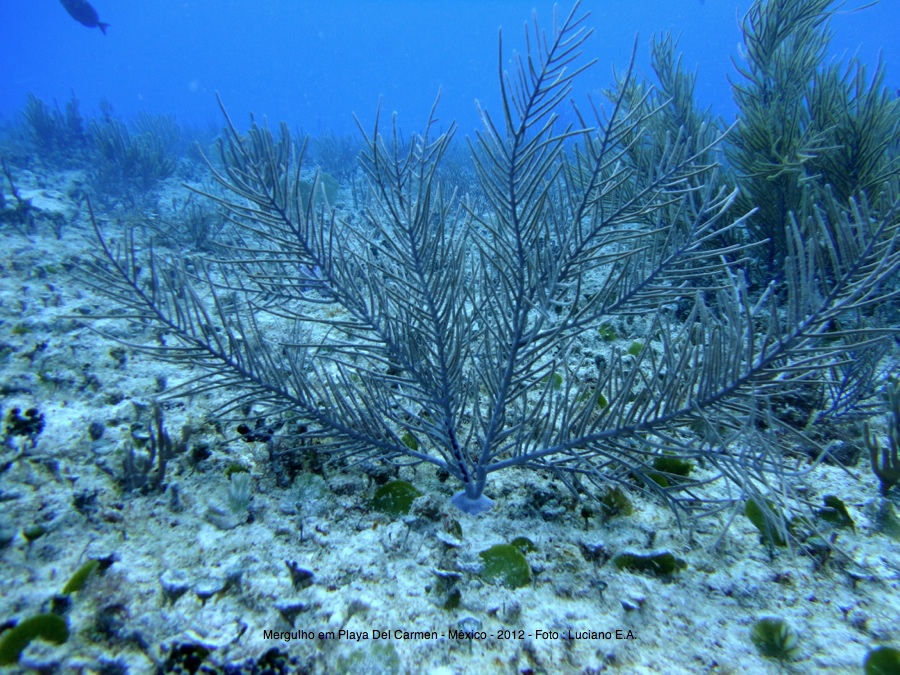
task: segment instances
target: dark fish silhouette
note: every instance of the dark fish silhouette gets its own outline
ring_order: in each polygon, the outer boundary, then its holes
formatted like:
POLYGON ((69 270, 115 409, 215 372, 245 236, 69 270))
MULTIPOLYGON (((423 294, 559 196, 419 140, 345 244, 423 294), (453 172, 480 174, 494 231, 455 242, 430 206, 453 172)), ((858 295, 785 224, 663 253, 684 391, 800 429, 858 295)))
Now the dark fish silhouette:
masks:
POLYGON ((106 28, 110 25, 100 21, 96 9, 86 0, 60 0, 67 12, 77 21, 87 27, 99 27, 102 33, 106 34, 106 28))

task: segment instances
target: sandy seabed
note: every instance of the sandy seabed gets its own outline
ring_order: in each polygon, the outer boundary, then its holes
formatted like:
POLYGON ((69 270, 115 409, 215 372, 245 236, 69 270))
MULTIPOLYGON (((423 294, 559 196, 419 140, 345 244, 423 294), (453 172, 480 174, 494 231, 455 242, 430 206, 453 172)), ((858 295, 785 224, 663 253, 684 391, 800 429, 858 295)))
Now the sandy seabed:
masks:
MULTIPOLYGON (((488 488, 495 508, 477 519, 458 513, 448 502, 456 487, 426 467, 401 469, 397 475, 423 492, 408 517, 394 517, 372 510, 373 476, 357 466, 299 475, 288 488, 273 466, 266 443, 244 443, 235 431, 209 415, 219 401, 216 394, 164 402, 165 424, 174 437, 185 424, 192 427, 191 446, 205 448, 170 461, 163 493, 126 492, 121 486, 122 462, 135 430, 147 426, 149 404, 164 388, 194 375, 107 340, 71 316, 104 314, 111 306, 79 281, 77 263, 97 248, 84 209, 68 196, 80 179, 78 173, 36 174, 16 171, 17 186, 35 209, 35 232, 4 225, 0 281, 0 375, 5 421, 13 408, 38 410, 46 425, 33 442, 13 436, 2 449, 0 480, 0 623, 63 607, 71 636, 62 646, 34 640, 11 671, 155 673, 185 644, 206 647, 208 664, 240 663, 276 648, 294 657, 294 673, 861 673, 865 652, 880 645, 900 645, 900 544, 876 528, 876 514, 886 506, 865 456, 849 470, 821 465, 807 484, 807 499, 837 494, 846 504, 856 529, 841 528, 828 561, 788 548, 769 553, 750 521, 738 515, 720 541, 724 517, 680 530, 668 509, 635 495, 629 516, 582 519, 580 506, 561 483, 519 469, 500 472, 488 488), (515 590, 483 580, 479 552, 522 535, 536 546, 526 554, 533 581, 515 590), (762 617, 782 617, 798 637, 798 657, 785 665, 761 656, 749 638, 752 624, 762 617), (668 579, 619 570, 608 560, 623 552, 670 551, 688 565, 668 579), (74 572, 90 558, 115 561, 66 601, 59 594, 74 572), (229 465, 249 469, 251 500, 244 512, 229 506, 229 465)), ((126 340, 149 341, 152 335, 106 319, 97 325, 126 340)), ((100 213, 100 221, 110 234, 117 224, 100 213)), ((874 429, 883 436, 883 420, 875 420, 874 429)))

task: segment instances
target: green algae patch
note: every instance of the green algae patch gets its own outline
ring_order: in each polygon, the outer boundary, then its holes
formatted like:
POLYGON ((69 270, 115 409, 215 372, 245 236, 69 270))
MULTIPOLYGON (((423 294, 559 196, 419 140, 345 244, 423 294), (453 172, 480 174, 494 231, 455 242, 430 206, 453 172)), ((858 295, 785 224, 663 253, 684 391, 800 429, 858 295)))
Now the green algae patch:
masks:
POLYGON ((423 494, 411 484, 405 481, 399 480, 386 483, 376 490, 371 504, 375 510, 383 512, 393 516, 399 516, 408 514, 414 500, 423 494))
POLYGON ((20 621, 17 625, 0 635, 0 665, 12 665, 17 663, 22 652, 32 640, 41 639, 54 644, 62 644, 67 641, 69 634, 67 623, 65 619, 55 614, 40 614, 20 621))
POLYGON ((783 619, 777 618, 764 618, 754 623, 752 628, 750 638, 762 656, 784 662, 792 660, 799 654, 798 641, 796 635, 783 619))
POLYGON ((744 514, 759 531, 762 540, 770 549, 774 546, 782 547, 787 546, 787 540, 785 534, 780 525, 784 520, 783 516, 773 502, 767 500, 765 504, 761 504, 756 500, 752 498, 746 502, 744 514))
POLYGON ((95 559, 90 559, 81 566, 70 578, 62 590, 62 595, 68 595, 83 589, 91 575, 100 568, 100 561, 95 559))
POLYGON ((484 566, 480 576, 488 582, 497 583, 512 589, 520 588, 530 584, 532 579, 531 569, 521 550, 512 544, 498 544, 478 553, 484 566))
POLYGON ((900 650, 886 646, 882 646, 868 652, 863 663, 864 671, 865 675, 895 675, 900 672, 900 650))
POLYGON ((620 553, 611 560, 618 569, 623 570, 642 573, 660 577, 669 577, 678 572, 687 568, 687 563, 682 559, 678 558, 668 551, 643 555, 635 553, 620 553))

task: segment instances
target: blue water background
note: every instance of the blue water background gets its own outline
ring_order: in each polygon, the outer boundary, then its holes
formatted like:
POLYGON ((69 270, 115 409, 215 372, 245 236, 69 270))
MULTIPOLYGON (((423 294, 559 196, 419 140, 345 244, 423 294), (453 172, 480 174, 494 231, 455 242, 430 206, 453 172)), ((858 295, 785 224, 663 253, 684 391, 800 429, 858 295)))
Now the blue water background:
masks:
MULTIPOLYGON (((222 122, 214 97, 219 92, 233 116, 243 124, 251 111, 311 133, 355 131, 354 113, 369 127, 380 99, 384 112, 398 111, 404 129, 420 130, 438 91, 442 92, 439 113, 442 125, 455 118, 465 134, 480 126, 475 100, 499 115, 497 34, 502 25, 506 51, 524 48, 523 27, 534 9, 544 28, 552 25, 553 3, 547 1, 481 0, 333 0, 329 2, 298 0, 158 0, 151 2, 93 0, 102 20, 111 24, 107 35, 74 22, 57 0, 1 0, 0 59, 5 80, 0 95, 0 118, 13 119, 22 109, 28 92, 62 107, 75 92, 84 113, 94 114, 101 99, 112 103, 116 114, 127 118, 140 111, 175 114, 179 122, 195 126, 222 122)), ((599 61, 577 84, 574 99, 583 102, 588 94, 597 95, 612 82, 612 68, 626 66, 637 33, 640 69, 648 73, 650 37, 666 30, 678 36, 686 67, 698 70, 697 98, 729 121, 735 114, 727 77, 736 77, 732 59, 739 59, 739 20, 751 3, 720 0, 588 0, 581 6, 592 13, 587 25, 595 30, 585 54, 599 61)), ((900 1, 884 0, 875 6, 857 13, 842 12, 833 19, 833 56, 845 59, 855 54, 872 65, 882 53, 892 91, 900 84, 900 1)), ((571 5, 562 3, 558 12, 566 13, 571 5)))

